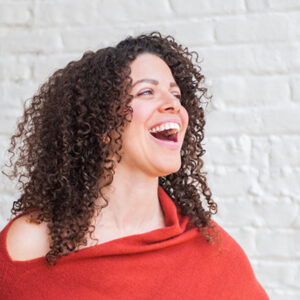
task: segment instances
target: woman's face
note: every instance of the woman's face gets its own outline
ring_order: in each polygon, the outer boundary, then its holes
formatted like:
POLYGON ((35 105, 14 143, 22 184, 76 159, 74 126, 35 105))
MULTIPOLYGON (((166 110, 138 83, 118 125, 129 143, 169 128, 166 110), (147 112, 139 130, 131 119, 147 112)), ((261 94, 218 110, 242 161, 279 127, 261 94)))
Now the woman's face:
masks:
POLYGON ((175 81, 168 65, 160 58, 155 55, 146 53, 138 56, 131 64, 131 71, 132 85, 131 94, 134 97, 130 104, 133 110, 132 121, 125 127, 123 135, 122 159, 121 163, 138 172, 143 172, 152 177, 164 176, 176 172, 180 169, 181 163, 180 151, 184 138, 188 122, 188 114, 185 108, 181 105, 180 98, 180 90, 175 81), (177 127, 179 133, 171 135, 167 138, 165 128, 158 128, 161 133, 159 137, 157 132, 151 134, 149 130, 164 124, 166 126, 177 127), (172 139, 177 140, 176 142, 167 139, 172 139))

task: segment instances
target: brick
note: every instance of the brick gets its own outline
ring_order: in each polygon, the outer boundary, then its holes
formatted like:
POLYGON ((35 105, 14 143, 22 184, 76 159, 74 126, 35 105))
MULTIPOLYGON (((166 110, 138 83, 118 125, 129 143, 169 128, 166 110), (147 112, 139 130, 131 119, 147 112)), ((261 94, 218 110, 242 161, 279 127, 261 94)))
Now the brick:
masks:
POLYGON ((238 74, 246 75, 247 74, 260 74, 274 75, 274 73, 289 74, 289 72, 296 72, 300 70, 300 59, 298 46, 294 45, 277 45, 275 46, 267 43, 263 45, 254 45, 224 46, 195 48, 195 49, 203 59, 202 68, 203 66, 203 73, 208 77, 217 77, 238 74))
POLYGON ((300 126, 300 121, 299 117, 300 109, 299 107, 293 107, 289 106, 282 108, 271 108, 264 110, 262 110, 261 114, 261 118, 263 125, 261 128, 261 132, 270 134, 274 133, 283 134, 298 134, 300 126))
POLYGON ((296 255, 296 237, 298 233, 296 230, 288 229, 257 229, 256 233, 256 237, 257 253, 261 256, 265 256, 269 258, 286 258, 293 259, 296 255))
POLYGON ((298 134, 300 126, 300 121, 299 116, 300 112, 300 108, 295 107, 292 111, 290 107, 276 107, 274 108, 258 109, 236 110, 229 110, 219 111, 215 110, 206 115, 207 124, 206 129, 207 136, 218 135, 236 135, 241 133, 246 134, 248 133, 261 135, 266 134, 298 134))
POLYGON ((177 15, 182 16, 202 16, 202 15, 206 16, 212 14, 232 14, 237 13, 244 12, 246 8, 243 1, 235 0, 229 0, 225 1, 219 0, 213 0, 209 1, 203 0, 190 0, 187 5, 186 1, 176 0, 170 0, 170 5, 177 15))
POLYGON ((276 108, 256 109, 239 110, 231 111, 227 110, 223 111, 212 111, 207 116, 207 126, 206 130, 208 135, 223 135, 244 133, 259 134, 259 135, 268 134, 298 134, 300 126, 300 120, 299 118, 300 108, 296 107, 292 110, 288 107, 274 107, 276 108))
POLYGON ((174 36, 175 40, 181 44, 187 46, 192 50, 191 47, 195 45, 206 45, 214 43, 215 40, 214 35, 214 23, 212 19, 206 19, 202 20, 197 20, 181 21, 173 22, 168 26, 168 30, 170 34, 174 36))
POLYGON ((16 130, 17 126, 17 119, 21 117, 23 112, 22 113, 21 109, 11 108, 2 108, 0 111, 0 134, 7 135, 7 134, 10 135, 16 130))
POLYGON ((109 23, 115 22, 119 23, 122 22, 127 22, 131 23, 135 22, 152 23, 157 20, 165 20, 172 17, 173 21, 173 13, 167 0, 151 0, 151 6, 149 6, 149 1, 145 0, 133 0, 129 1, 109 0, 104 0, 98 3, 99 17, 101 17, 109 23))
POLYGON ((248 10, 252 12, 262 11, 266 11, 264 10, 268 9, 268 0, 246 0, 246 5, 248 10))
MULTIPOLYGON (((298 230, 300 229, 300 214, 299 212, 295 219, 292 225, 293 227, 294 228, 298 230)), ((298 212, 300 209, 300 201, 298 201, 298 212)))
POLYGON ((283 41, 288 40, 289 36, 289 21, 288 16, 284 15, 259 15, 251 16, 246 16, 240 17, 233 17, 219 20, 216 25, 216 39, 221 43, 235 43, 240 42, 245 43, 254 42, 279 41, 283 41))
POLYGON ((231 228, 226 225, 227 231, 239 245, 240 245, 247 255, 249 259, 253 259, 252 258, 255 254, 255 247, 256 249, 255 242, 255 229, 248 226, 247 227, 239 228, 231 228))
MULTIPOLYGON (((270 281, 266 281, 263 275, 264 275, 264 268, 263 270, 262 265, 264 261, 265 260, 260 259, 256 259, 254 256, 252 259, 251 257, 252 267, 253 269, 256 277, 258 281, 264 288, 265 289, 267 289, 269 286, 270 281)), ((266 291, 267 293, 269 292, 267 291, 266 291)))
POLYGON ((18 82, 22 81, 27 80, 31 77, 31 66, 26 57, 20 56, 19 57, 13 56, 1 56, 0 59, 0 78, 1 82, 18 82))
POLYGON ((255 204, 249 199, 245 197, 241 197, 227 198, 227 197, 222 199, 219 203, 218 210, 218 216, 226 225, 231 227, 240 226, 251 226, 257 216, 255 209, 255 204))
POLYGON ((22 83, 18 83, 4 84, 0 85, 0 98, 1 104, 3 107, 15 109, 19 110, 19 111, 23 109, 23 104, 25 100, 31 98, 34 94, 38 88, 39 87, 35 84, 31 82, 24 82, 22 83))
POLYGON ((249 137, 245 135, 242 135, 238 137, 225 137, 221 138, 217 137, 209 137, 207 141, 204 146, 206 150, 205 159, 206 163, 214 165, 241 166, 239 165, 244 164, 249 164, 249 159, 251 146, 251 142, 249 137))
POLYGON ((287 76, 282 76, 278 77, 274 76, 270 77, 246 76, 228 76, 215 79, 213 82, 213 102, 224 102, 224 106, 245 107, 250 106, 248 107, 269 106, 267 105, 275 106, 284 103, 288 103, 290 96, 289 80, 287 76))
POLYGON ((15 25, 27 25, 30 23, 31 19, 31 15, 32 3, 31 3, 27 1, 26 2, 20 1, 15 2, 11 1, 1 1, 0 6, 0 25, 8 26, 15 25))
POLYGON ((255 210, 254 215, 258 217, 261 225, 265 227, 266 226, 272 228, 280 228, 284 227, 284 228, 292 226, 296 219, 299 213, 299 204, 292 201, 287 197, 283 197, 277 198, 268 196, 264 196, 261 203, 255 206, 255 210))
POLYGON ((257 171, 252 168, 248 167, 240 167, 239 169, 227 167, 218 166, 212 171, 207 174, 209 184, 214 194, 218 197, 229 197, 243 195, 245 194, 251 184, 251 179, 253 180, 257 171))
MULTIPOLYGON (((299 72, 300 70, 300 59, 299 50, 299 46, 295 44, 295 45, 289 47, 286 52, 287 57, 286 55, 288 70, 291 72, 299 72)), ((300 37, 300 34, 299 35, 300 37)))
POLYGON ((239 112, 235 111, 231 111, 225 110, 227 111, 213 111, 206 115, 206 135, 211 136, 236 135, 242 133, 244 134, 252 132, 259 132, 260 130, 259 122, 261 122, 259 119, 259 112, 254 112, 250 113, 249 111, 245 112, 246 111, 239 112))
POLYGON ((85 1, 83 4, 82 0, 67 0, 61 1, 57 0, 37 1, 34 12, 34 22, 35 26, 47 26, 68 25, 66 26, 75 25, 83 25, 98 22, 102 20, 96 18, 97 14, 96 3, 93 1, 85 1))
MULTIPOLYGON (((0 223, 3 218, 8 216, 9 207, 12 205, 12 200, 11 203, 7 202, 13 198, 11 197, 16 197, 16 180, 12 181, 6 176, 0 172, 0 190, 1 194, 0 217, 0 223)), ((7 152, 11 145, 10 144, 10 136, 6 135, 7 136, 1 135, 0 136, 0 165, 1 171, 11 172, 11 169, 5 166, 5 164, 10 165, 9 160, 11 156, 11 154, 7 152)), ((1 117, 0 122, 1 123, 2 123, 2 119, 1 117)), ((11 132, 10 131, 11 135, 13 134, 12 130, 11 132)), ((8 133, 8 129, 7 132, 5 133, 8 133)))
POLYGON ((62 48, 62 43, 60 35, 59 30, 53 29, 41 29, 19 28, 12 29, 0 29, 0 40, 5 40, 5 43, 0 43, 0 53, 9 54, 14 54, 35 53, 33 54, 42 53, 50 53, 60 51, 62 48))
POLYGON ((291 91, 292 95, 291 96, 293 101, 300 103, 300 75, 296 75, 291 78, 291 91))
POLYGON ((272 9, 278 10, 295 9, 300 9, 300 4, 298 0, 287 0, 283 1, 281 0, 268 0, 269 2, 269 7, 272 9))
POLYGON ((300 25, 299 27, 300 19, 300 12, 292 12, 294 13, 289 13, 289 17, 290 27, 293 32, 291 33, 291 37, 295 40, 299 41, 300 39, 300 25))
POLYGON ((105 27, 93 27, 89 27, 75 28, 62 30, 62 37, 63 45, 65 52, 70 53, 75 52, 80 58, 84 52, 88 50, 97 50, 109 46, 114 46, 118 41, 122 40, 126 37, 122 31, 118 28, 113 26, 105 27))
POLYGON ((33 79, 40 84, 41 84, 47 81, 50 76, 57 70, 63 68, 70 62, 74 60, 79 60, 82 56, 83 52, 82 54, 69 53, 71 54, 62 54, 44 55, 40 55, 32 57, 33 71, 33 79))
MULTIPOLYGON (((134 22, 116 23, 117 24, 110 29, 115 30, 115 33, 109 41, 106 37, 103 41, 106 45, 110 46, 114 46, 120 41, 130 36, 137 36, 141 34, 146 34, 150 33, 154 31, 159 31, 163 36, 172 35, 174 34, 174 26, 172 26, 172 22, 165 20, 163 21, 157 20, 150 23, 143 23, 142 21, 134 22)), ((111 27, 111 25, 108 20, 104 26, 111 27)), ((174 39, 175 38, 177 40, 175 35, 174 39)), ((179 23, 182 21, 178 21, 179 23)), ((176 30, 176 25, 175 28, 176 30)))
MULTIPOLYGON (((300 238, 299 231, 297 230, 293 231, 295 232, 295 242, 296 248, 295 255, 298 257, 300 257, 300 238)), ((299 273, 300 275, 300 271, 299 269, 299 273)))
MULTIPOLYGON (((9 156, 8 149, 10 146, 10 137, 6 136, 0 135, 0 159, 1 171, 3 170, 4 166, 4 164, 8 162, 9 156)), ((3 187, 7 186, 7 180, 8 181, 7 177, 0 172, 0 187, 2 184, 2 188, 0 188, 1 194, 3 191, 3 187), (5 180, 6 182, 4 182, 5 180)), ((0 208, 1 210, 1 206, 0 204, 0 208)))
MULTIPOLYGON (((9 219, 11 215, 10 211, 12 207, 13 203, 16 199, 16 197, 12 196, 13 195, 3 193, 3 191, 1 188, 1 196, 0 215, 0 231, 6 226, 9 221, 9 219)), ((0 183, 0 189, 2 184, 1 185, 2 178, 0 177, 1 178, 0 183)), ((4 176, 1 172, 1 174, 0 176, 4 176)))
POLYGON ((252 54, 256 59, 255 67, 253 68, 255 73, 261 71, 269 74, 274 73, 288 73, 290 70, 290 57, 296 57, 293 53, 295 51, 293 46, 278 46, 274 47, 273 45, 269 44, 264 44, 266 45, 255 47, 251 50, 253 50, 252 54))
MULTIPOLYGON (((152 23, 144 23, 140 22, 138 23, 126 24, 126 32, 123 27, 118 27, 118 31, 119 33, 123 31, 122 35, 115 41, 117 42, 122 39, 123 39, 129 35, 135 36, 141 34, 149 33, 153 31, 159 31, 164 36, 170 35, 174 37, 175 41, 182 45, 184 47, 188 47, 189 51, 195 50, 195 47, 201 46, 212 45, 215 43, 214 32, 214 23, 212 19, 204 19, 198 20, 194 18, 188 21, 180 19, 175 21, 156 21, 152 23)), ((199 57, 200 62, 202 57, 199 57)))
MULTIPOLYGON (((255 202, 257 203, 261 203, 265 194, 263 187, 263 185, 261 185, 255 180, 251 180, 253 181, 249 184, 248 193, 248 194, 255 197, 255 202)), ((256 217, 255 221, 255 225, 261 226, 261 222, 256 217)), ((261 176, 262 171, 259 169, 256 171, 260 174, 257 176, 261 176)))
POLYGON ((286 288, 282 289, 278 288, 279 289, 271 289, 268 295, 272 300, 280 300, 284 299, 293 300, 299 300, 300 296, 300 292, 295 290, 289 290, 286 288))
POLYGON ((258 179, 263 186, 266 193, 270 195, 277 196, 283 196, 292 197, 295 195, 299 194, 300 190, 299 184, 300 174, 300 168, 282 167, 281 168, 277 167, 270 167, 269 173, 269 177, 265 178, 262 180, 258 179), (289 170, 288 172, 285 170, 289 170))
POLYGON ((268 139, 270 139, 270 167, 280 167, 284 164, 285 165, 296 166, 300 166, 300 155, 299 157, 300 141, 298 136, 272 136, 268 139))
POLYGON ((264 282, 267 287, 271 287, 276 288, 283 286, 290 286, 299 287, 300 285, 299 278, 300 264, 295 262, 269 261, 265 261, 255 265, 255 268, 260 275, 262 282, 264 282))
MULTIPOLYGON (((266 67, 265 65, 262 65, 262 69, 261 71, 257 65, 256 51, 258 53, 258 49, 254 47, 249 47, 241 46, 237 47, 219 46, 217 47, 208 47, 198 48, 194 49, 201 55, 199 56, 203 58, 203 61, 201 65, 203 70, 203 74, 208 77, 227 76, 230 74, 248 74, 249 72, 256 71, 256 73, 260 73, 265 71, 266 67)), ((287 69, 281 61, 280 64, 275 65, 271 64, 272 70, 276 69, 282 70, 287 69)))
POLYGON ((251 136, 251 148, 250 161, 250 165, 251 165, 257 168, 261 171, 262 170, 268 170, 269 166, 269 157, 271 149, 270 141, 269 141, 268 137, 263 136, 261 137, 257 136, 253 136, 252 138, 251 136))

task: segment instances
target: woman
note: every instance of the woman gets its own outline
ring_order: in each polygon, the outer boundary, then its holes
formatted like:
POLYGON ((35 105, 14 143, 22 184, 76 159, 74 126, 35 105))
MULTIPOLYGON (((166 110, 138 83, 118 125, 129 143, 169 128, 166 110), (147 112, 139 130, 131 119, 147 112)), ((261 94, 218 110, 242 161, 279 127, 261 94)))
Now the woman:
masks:
POLYGON ((12 213, 18 215, 3 230, 0 237, 1 299, 257 299, 269 299, 256 279, 248 259, 237 243, 210 218, 218 210, 201 170, 204 151, 201 144, 205 123, 202 105, 207 98, 200 67, 193 61, 193 54, 175 42, 172 37, 162 37, 157 31, 147 35, 127 38, 116 46, 85 53, 79 61, 69 63, 66 67, 55 72, 34 97, 18 127, 18 131, 12 138, 11 154, 17 147, 17 138, 22 140, 11 177, 19 176, 22 183, 22 196, 13 204, 12 213))

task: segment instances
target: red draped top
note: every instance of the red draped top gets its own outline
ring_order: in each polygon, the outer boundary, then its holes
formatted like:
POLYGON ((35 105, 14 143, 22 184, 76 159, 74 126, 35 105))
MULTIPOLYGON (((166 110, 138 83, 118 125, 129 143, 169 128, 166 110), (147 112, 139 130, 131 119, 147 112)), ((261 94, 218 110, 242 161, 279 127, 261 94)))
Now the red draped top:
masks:
POLYGON ((215 222, 216 227, 219 232, 220 241, 210 245, 195 227, 187 226, 189 217, 180 215, 173 201, 159 185, 158 194, 165 217, 165 227, 140 234, 131 235, 79 250, 59 259, 56 265, 52 267, 47 264, 44 257, 23 261, 13 261, 7 252, 6 243, 6 235, 11 224, 18 216, 11 220, 0 234, 0 299, 5 300, 62 299, 66 300, 123 299, 156 299, 173 300, 177 299, 192 300, 198 299, 215 300, 262 300, 269 299, 265 291, 256 278, 246 254, 234 239, 215 222))

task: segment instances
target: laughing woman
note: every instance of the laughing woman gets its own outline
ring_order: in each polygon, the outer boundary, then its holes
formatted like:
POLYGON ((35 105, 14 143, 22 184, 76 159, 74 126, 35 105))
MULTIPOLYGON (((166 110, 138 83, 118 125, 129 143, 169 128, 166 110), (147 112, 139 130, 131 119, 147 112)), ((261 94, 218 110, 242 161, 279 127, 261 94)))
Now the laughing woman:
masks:
POLYGON ((115 46, 85 53, 82 58, 55 72, 33 98, 11 139, 10 177, 19 179, 22 185, 20 198, 13 203, 12 212, 14 217, 0 234, 0 299, 85 299, 239 299, 269 299, 264 290, 257 280, 247 257, 241 247, 210 217, 218 211, 204 177, 202 156, 205 152, 202 147, 205 120, 202 105, 207 98, 200 67, 193 59, 193 54, 174 41, 172 37, 163 37, 157 31, 150 34, 127 38, 115 46))

